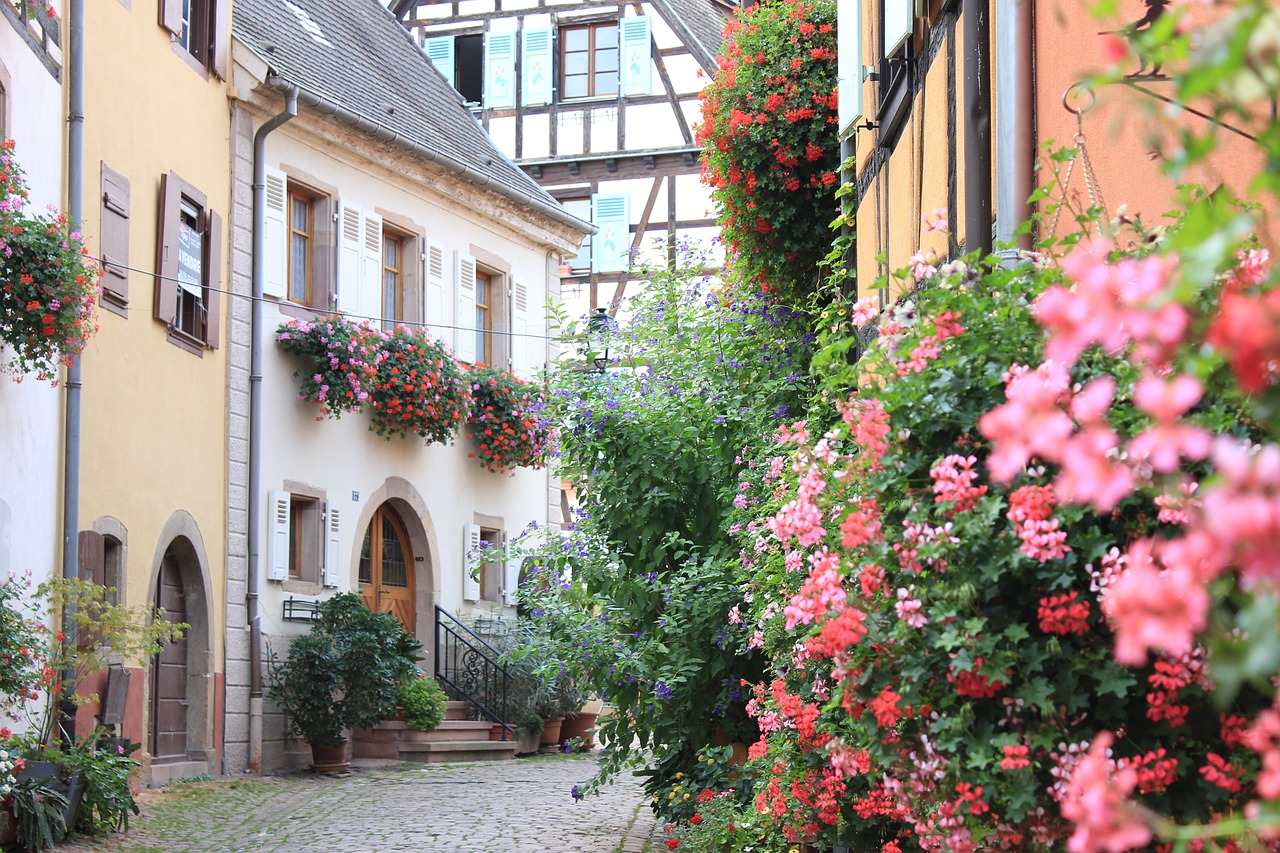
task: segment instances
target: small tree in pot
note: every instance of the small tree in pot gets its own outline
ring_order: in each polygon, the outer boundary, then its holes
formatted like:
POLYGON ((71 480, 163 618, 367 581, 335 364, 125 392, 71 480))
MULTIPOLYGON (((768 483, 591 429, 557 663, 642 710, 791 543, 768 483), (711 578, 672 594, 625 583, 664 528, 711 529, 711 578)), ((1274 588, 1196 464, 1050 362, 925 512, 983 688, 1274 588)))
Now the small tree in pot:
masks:
MULTIPOLYGON (((342 748, 345 729, 367 729, 395 713, 398 688, 417 674, 416 661, 421 660, 421 644, 390 615, 369 611, 356 593, 341 593, 320 604, 320 619, 310 633, 294 640, 287 661, 271 661, 270 697, 286 712, 291 733, 308 741, 313 750, 313 759, 319 759, 315 752, 342 748)), ((316 760, 318 766, 330 763, 316 760)))

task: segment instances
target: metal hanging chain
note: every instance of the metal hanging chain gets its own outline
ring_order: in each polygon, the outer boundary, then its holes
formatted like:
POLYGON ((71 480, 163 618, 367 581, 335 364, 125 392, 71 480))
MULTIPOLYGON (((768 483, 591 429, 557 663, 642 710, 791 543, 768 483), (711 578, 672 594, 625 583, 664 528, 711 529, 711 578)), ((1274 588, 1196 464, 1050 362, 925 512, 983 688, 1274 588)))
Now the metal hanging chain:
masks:
MULTIPOLYGON (((1068 166, 1062 187, 1064 205, 1069 192, 1071 181, 1076 163, 1080 163, 1091 208, 1098 207, 1106 211, 1106 206, 1096 174, 1090 160, 1085 144, 1086 138, 1083 132, 1082 117, 1085 112, 1094 106, 1097 99, 1089 89, 1084 90, 1089 96, 1088 104, 1073 108, 1069 104, 1071 93, 1079 84, 1069 87, 1063 96, 1063 106, 1076 116, 1077 131, 1074 137, 1076 153, 1068 166)), ((1062 211, 1062 203, 1055 211, 1049 234, 1056 234, 1058 222, 1062 211)))

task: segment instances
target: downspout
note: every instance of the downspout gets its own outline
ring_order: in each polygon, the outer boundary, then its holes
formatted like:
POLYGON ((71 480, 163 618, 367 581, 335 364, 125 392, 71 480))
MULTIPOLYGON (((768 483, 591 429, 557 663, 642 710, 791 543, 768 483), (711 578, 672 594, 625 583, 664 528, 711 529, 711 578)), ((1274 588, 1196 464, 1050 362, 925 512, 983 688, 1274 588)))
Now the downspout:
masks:
POLYGON ((256 774, 262 773, 262 731, 263 709, 262 644, 259 608, 261 413, 261 394, 263 374, 261 333, 263 322, 264 233, 266 164, 264 157, 266 136, 297 115, 297 86, 287 91, 285 111, 266 122, 256 131, 253 142, 252 225, 252 263, 251 352, 250 375, 247 522, 248 551, 247 580, 247 613, 250 631, 249 770, 256 774))
MULTIPOLYGON (((83 218, 84 39, 84 0, 69 0, 67 7, 69 31, 67 57, 68 111, 67 161, 68 219, 73 230, 80 230, 83 218)), ((68 365, 65 379, 66 387, 64 433, 63 510, 63 578, 75 579, 79 572, 79 497, 81 410, 81 355, 68 365)), ((65 736, 70 744, 74 742, 76 707, 70 692, 76 676, 74 665, 68 665, 64 678, 65 689, 60 709, 65 736)), ((62 622, 66 643, 76 643, 74 612, 67 608, 62 622)))
POLYGON ((996 193, 997 203, 996 237, 999 242, 1016 242, 1017 249, 1028 250, 1034 245, 1032 232, 1014 235, 1018 226, 1030 219, 1033 209, 1028 200, 1034 190, 1036 136, 1034 125, 1033 29, 1034 11, 1033 0, 996 0, 996 193))
POLYGON ((965 60, 964 73, 965 155, 965 252, 979 251, 984 255, 991 251, 991 110, 989 56, 990 16, 989 0, 962 0, 963 41, 965 60))

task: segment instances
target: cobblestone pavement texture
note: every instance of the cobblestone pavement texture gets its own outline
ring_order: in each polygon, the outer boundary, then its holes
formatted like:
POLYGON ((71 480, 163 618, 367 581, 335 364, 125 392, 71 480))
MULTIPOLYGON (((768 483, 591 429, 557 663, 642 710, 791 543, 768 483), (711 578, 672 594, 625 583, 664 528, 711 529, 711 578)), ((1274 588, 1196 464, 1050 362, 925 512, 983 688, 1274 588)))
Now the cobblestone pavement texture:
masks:
POLYGON ((332 777, 309 774, 176 784, 140 795, 141 816, 132 818, 129 831, 97 840, 76 839, 55 849, 55 853, 146 853, 244 851, 274 853, 383 853, 390 850, 432 853, 645 853, 659 850, 661 832, 646 804, 640 781, 628 775, 605 787, 601 794, 574 802, 569 789, 593 776, 594 762, 590 757, 546 756, 512 761, 460 764, 398 765, 332 777))

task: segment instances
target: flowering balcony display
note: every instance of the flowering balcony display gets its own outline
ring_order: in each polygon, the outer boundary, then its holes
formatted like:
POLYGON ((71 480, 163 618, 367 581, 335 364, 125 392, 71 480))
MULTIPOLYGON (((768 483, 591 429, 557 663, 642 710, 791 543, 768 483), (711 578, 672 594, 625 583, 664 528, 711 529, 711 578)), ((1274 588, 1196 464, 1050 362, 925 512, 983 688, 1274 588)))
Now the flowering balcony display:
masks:
POLYGON ((469 373, 472 402, 470 418, 473 426, 467 436, 477 442, 477 450, 470 455, 477 457, 485 468, 498 473, 518 467, 539 467, 549 439, 549 434, 545 419, 540 414, 545 404, 541 390, 535 385, 508 372, 485 366, 478 366, 469 373))
POLYGON ((13 139, 0 142, 0 341, 7 346, 0 368, 19 380, 32 373, 40 380, 55 380, 60 367, 77 359, 97 327, 92 315, 99 296, 98 270, 88 257, 80 234, 72 229, 65 214, 54 212, 38 216, 27 212, 28 194, 21 170, 15 158, 13 139))

